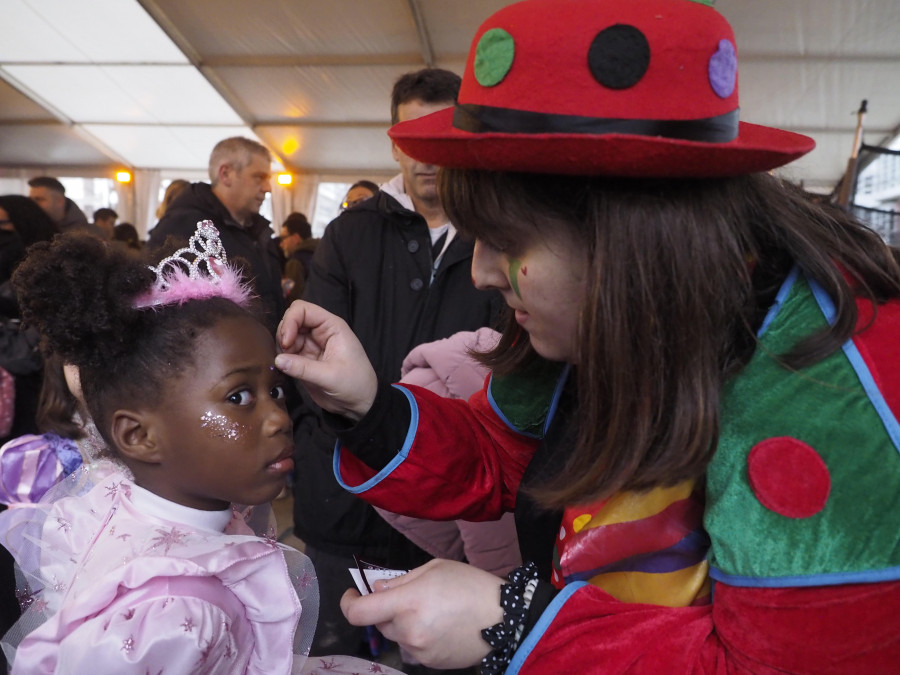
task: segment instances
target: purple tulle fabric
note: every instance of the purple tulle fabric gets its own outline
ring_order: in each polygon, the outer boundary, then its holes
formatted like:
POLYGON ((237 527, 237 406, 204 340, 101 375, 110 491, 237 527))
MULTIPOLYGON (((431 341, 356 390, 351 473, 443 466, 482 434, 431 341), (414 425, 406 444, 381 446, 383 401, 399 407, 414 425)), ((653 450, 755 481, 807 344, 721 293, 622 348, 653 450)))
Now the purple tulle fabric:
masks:
POLYGON ((41 435, 26 435, 10 440, 0 448, 0 503, 9 505, 30 504, 38 501, 53 486, 77 468, 82 462, 81 455, 76 444, 55 434, 48 433, 41 435))

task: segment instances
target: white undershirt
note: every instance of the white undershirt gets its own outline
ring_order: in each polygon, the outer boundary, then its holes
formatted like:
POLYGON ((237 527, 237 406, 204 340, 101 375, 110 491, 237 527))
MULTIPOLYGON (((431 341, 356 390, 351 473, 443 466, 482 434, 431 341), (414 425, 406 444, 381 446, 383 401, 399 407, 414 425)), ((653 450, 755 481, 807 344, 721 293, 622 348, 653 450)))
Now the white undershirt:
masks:
POLYGON ((209 511, 196 509, 172 502, 134 484, 131 491, 131 501, 140 512, 166 520, 187 525, 197 529, 220 533, 224 532, 232 517, 232 511, 231 507, 218 511, 209 511))

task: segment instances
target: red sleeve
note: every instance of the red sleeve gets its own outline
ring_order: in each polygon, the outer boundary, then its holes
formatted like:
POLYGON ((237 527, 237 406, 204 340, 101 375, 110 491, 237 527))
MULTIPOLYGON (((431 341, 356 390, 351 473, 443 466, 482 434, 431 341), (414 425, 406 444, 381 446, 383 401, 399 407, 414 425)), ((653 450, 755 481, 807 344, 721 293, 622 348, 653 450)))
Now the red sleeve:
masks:
POLYGON ((896 673, 900 658, 900 636, 896 618, 900 612, 900 582, 803 588, 740 588, 717 583, 712 606, 673 608, 619 602, 595 586, 572 584, 561 592, 520 647, 508 672, 526 675, 549 673, 751 674, 800 673, 809 674, 896 673))
POLYGON ((405 393, 412 408, 407 438, 390 463, 378 472, 342 448, 337 449, 336 476, 343 486, 376 506, 415 517, 433 519, 491 520, 514 508, 517 490, 523 474, 539 442, 510 428, 492 409, 484 388, 467 401, 443 398, 425 389, 413 386, 394 385, 405 393))

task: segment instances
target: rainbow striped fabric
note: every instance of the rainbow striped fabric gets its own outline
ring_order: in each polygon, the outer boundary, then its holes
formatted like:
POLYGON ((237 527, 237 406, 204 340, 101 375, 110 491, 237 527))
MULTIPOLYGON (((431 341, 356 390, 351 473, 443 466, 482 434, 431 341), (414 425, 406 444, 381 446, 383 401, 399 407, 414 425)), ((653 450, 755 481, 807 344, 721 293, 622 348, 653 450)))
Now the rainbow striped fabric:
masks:
POLYGON ((706 556, 710 540, 702 526, 704 505, 702 490, 697 489, 694 480, 669 487, 661 487, 645 492, 623 492, 600 502, 566 508, 564 513, 554 555, 553 584, 560 588, 574 581, 586 581, 601 588, 624 603, 648 603, 673 607, 706 604, 710 602, 710 586, 706 556))

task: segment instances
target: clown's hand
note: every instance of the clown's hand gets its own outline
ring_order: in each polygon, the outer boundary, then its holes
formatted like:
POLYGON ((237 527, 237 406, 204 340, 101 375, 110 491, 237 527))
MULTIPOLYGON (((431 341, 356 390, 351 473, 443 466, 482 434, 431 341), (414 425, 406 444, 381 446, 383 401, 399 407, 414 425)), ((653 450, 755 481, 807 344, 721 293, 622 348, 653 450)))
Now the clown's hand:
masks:
POLYGON ((276 358, 275 365, 284 373, 300 381, 317 404, 327 411, 359 421, 371 407, 377 390, 377 377, 360 342, 345 321, 313 303, 296 300, 287 310, 276 332, 276 340, 282 351, 276 358))
POLYGON ((373 582, 374 592, 362 597, 355 589, 347 590, 341 599, 341 609, 350 624, 360 626, 375 625, 387 639, 397 642, 423 664, 440 669, 463 668, 477 664, 492 649, 481 636, 481 629, 495 625, 503 619, 503 611, 500 606, 500 588, 503 583, 501 578, 471 565, 449 560, 436 559, 402 576, 373 582))

